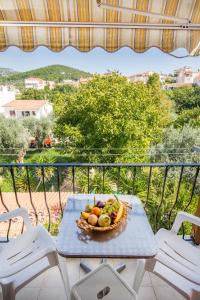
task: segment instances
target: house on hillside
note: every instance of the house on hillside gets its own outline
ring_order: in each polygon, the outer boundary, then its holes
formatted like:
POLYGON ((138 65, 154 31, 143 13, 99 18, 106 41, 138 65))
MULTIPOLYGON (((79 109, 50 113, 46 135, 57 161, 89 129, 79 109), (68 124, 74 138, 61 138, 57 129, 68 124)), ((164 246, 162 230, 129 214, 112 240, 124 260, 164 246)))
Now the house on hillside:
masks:
POLYGON ((79 84, 86 84, 94 78, 92 77, 86 77, 88 78, 81 77, 79 80, 79 84))
POLYGON ((200 71, 199 74, 194 80, 193 84, 196 86, 200 86, 200 71))
POLYGON ((56 84, 55 81, 46 81, 46 86, 50 88, 48 89, 53 89, 54 88, 56 84))
POLYGON ((152 71, 146 71, 146 72, 135 74, 128 76, 128 80, 131 82, 140 82, 147 83, 149 76, 153 75, 154 72, 152 71))
POLYGON ((200 74, 199 70, 194 72, 191 67, 184 66, 186 67, 179 69, 175 71, 176 77, 176 83, 183 84, 194 84, 197 78, 198 79, 200 75, 200 74))
POLYGON ((21 118, 29 116, 31 116, 35 117, 39 119, 47 117, 53 110, 53 108, 51 104, 46 100, 15 100, 8 103, 3 106, 4 110, 3 115, 8 118, 12 117, 17 118, 21 118))
POLYGON ((26 78, 25 81, 25 88, 31 88, 41 90, 39 89, 44 89, 45 86, 47 86, 47 84, 45 80, 39 78, 31 77, 30 78, 26 78))
POLYGON ((62 81, 62 84, 65 85, 69 85, 74 87, 78 87, 79 85, 79 81, 77 80, 66 79, 62 81))
MULTIPOLYGON (((142 82, 146 84, 150 76, 154 74, 155 72, 151 71, 146 71, 146 72, 134 74, 127 77, 128 81, 133 82, 142 82)), ((164 83, 166 79, 170 78, 171 77, 167 74, 160 73, 155 73, 157 74, 158 74, 160 78, 160 82, 163 83, 164 83)))

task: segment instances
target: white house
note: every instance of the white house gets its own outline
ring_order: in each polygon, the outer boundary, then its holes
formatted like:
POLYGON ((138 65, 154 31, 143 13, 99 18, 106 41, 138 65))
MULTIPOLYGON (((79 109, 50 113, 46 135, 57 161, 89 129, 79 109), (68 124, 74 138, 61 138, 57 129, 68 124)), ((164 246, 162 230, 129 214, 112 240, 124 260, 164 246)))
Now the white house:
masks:
POLYGON ((200 72, 199 74, 194 80, 193 84, 197 86, 200 86, 200 72))
POLYGON ((65 85, 69 85, 74 87, 78 87, 79 85, 79 81, 77 80, 66 79, 62 81, 62 84, 65 85))
POLYGON ((4 111, 4 110, 3 106, 13 100, 15 100, 15 90, 11 89, 9 86, 5 86, 1 85, 0 88, 0 113, 3 113, 4 111))
POLYGON ((47 85, 46 81, 39 78, 29 77, 31 78, 26 78, 25 81, 25 88, 32 88, 40 90, 38 89, 44 89, 45 85, 46 87, 47 85))
POLYGON ((153 75, 155 73, 152 71, 146 71, 146 72, 135 74, 128 76, 128 80, 132 82, 140 82, 147 83, 149 76, 153 75))
POLYGON ((46 81, 46 86, 47 86, 51 89, 53 89, 54 88, 56 84, 55 81, 46 81))
POLYGON ((198 71, 194 72, 191 68, 191 67, 184 66, 186 67, 179 69, 175 71, 176 75, 176 83, 183 84, 191 84, 195 83, 197 77, 198 78, 199 78, 200 72, 198 71))
POLYGON ((21 118, 29 116, 33 116, 39 119, 47 117, 53 110, 53 108, 51 104, 46 100, 15 100, 8 103, 3 106, 4 110, 3 114, 8 118, 11 117, 17 118, 21 118))

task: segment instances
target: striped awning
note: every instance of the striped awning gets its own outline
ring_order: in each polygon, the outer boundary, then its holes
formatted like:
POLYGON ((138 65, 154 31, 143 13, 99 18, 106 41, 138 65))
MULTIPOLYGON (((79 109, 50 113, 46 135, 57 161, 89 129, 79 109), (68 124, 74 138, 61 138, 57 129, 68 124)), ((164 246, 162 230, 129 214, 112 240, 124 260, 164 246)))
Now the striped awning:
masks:
POLYGON ((101 47, 107 51, 113 52, 125 46, 131 48, 137 52, 143 52, 151 47, 157 47, 166 52, 170 52, 178 48, 183 48, 187 49, 189 54, 194 55, 200 55, 200 0, 88 0, 0 0, 0 51, 4 51, 10 46, 16 46, 25 51, 31 51, 40 46, 45 46, 54 51, 60 51, 66 47, 71 46, 76 48, 81 51, 85 52, 97 47, 101 47))

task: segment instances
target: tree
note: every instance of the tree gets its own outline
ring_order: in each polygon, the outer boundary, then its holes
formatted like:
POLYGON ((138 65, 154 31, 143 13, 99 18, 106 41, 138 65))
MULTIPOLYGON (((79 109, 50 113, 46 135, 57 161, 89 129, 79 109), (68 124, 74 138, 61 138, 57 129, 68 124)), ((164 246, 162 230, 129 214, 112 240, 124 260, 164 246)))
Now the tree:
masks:
POLYGON ((192 152, 192 146, 200 144, 200 128, 193 128, 187 125, 182 128, 175 128, 172 126, 164 130, 163 141, 152 147, 150 152, 152 156, 153 161, 166 162, 199 162, 199 154, 192 152))
POLYGON ((43 143, 44 138, 51 134, 52 130, 53 123, 52 118, 50 115, 48 118, 37 119, 33 117, 27 117, 23 119, 23 125, 28 131, 30 135, 30 136, 35 138, 39 147, 40 147, 44 144, 43 143))
POLYGON ((22 92, 18 98, 22 99, 23 100, 39 100, 48 99, 50 92, 49 88, 46 88, 42 90, 32 89, 34 88, 30 88, 26 89, 23 89, 22 92))
POLYGON ((151 86, 157 89, 160 89, 161 87, 160 79, 159 74, 155 73, 151 75, 150 75, 147 82, 147 85, 151 86))
POLYGON ((54 89, 53 88, 49 94, 48 98, 52 103, 55 102, 58 97, 62 94, 64 95, 72 93, 76 91, 76 88, 70 85, 58 85, 60 86, 56 86, 54 89))
POLYGON ((200 109, 200 87, 189 87, 185 86, 173 90, 173 92, 169 93, 169 95, 172 101, 174 101, 175 105, 175 109, 178 114, 185 110, 196 108, 200 109))
POLYGON ((192 127, 200 128, 200 108, 196 107, 192 109, 183 110, 180 114, 179 114, 177 118, 174 122, 174 127, 182 127, 187 124, 192 127))
MULTIPOLYGON (((153 85, 145 85, 141 83, 134 84, 128 82, 126 78, 114 73, 107 76, 97 76, 85 85, 81 85, 74 94, 60 95, 55 102, 54 107, 56 122, 55 134, 65 145, 70 146, 93 149, 93 148, 102 149, 107 153, 113 153, 113 148, 127 148, 131 149, 134 147, 145 150, 152 143, 160 140, 162 129, 166 124, 169 116, 166 102, 160 99, 161 89, 157 94, 153 85)), ((102 153, 96 155, 97 159, 103 160, 102 153)), ((108 160, 108 156, 106 156, 106 161, 108 160)))
POLYGON ((30 135, 27 129, 23 127, 22 123, 18 120, 14 119, 8 119, 4 117, 4 116, 0 114, 0 144, 2 149, 11 148, 22 149, 22 148, 26 149, 28 146, 28 142, 30 135))

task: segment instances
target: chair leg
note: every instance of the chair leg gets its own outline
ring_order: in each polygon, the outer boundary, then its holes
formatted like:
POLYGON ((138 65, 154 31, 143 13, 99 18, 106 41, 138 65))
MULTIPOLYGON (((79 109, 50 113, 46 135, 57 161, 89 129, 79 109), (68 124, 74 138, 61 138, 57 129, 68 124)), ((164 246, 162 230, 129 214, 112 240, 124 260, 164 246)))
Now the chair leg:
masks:
POLYGON ((136 292, 137 293, 138 293, 141 283, 143 279, 143 277, 145 273, 145 260, 141 259, 137 260, 137 267, 133 283, 133 288, 136 292))
POLYGON ((2 288, 3 300, 15 300, 15 289, 12 283, 10 284, 2 285, 2 288))
POLYGON ((58 267, 60 271, 61 276, 63 283, 65 291, 66 297, 66 299, 70 299, 70 286, 68 272, 66 264, 66 259, 63 257, 59 255, 58 256, 58 260, 59 262, 58 267))

